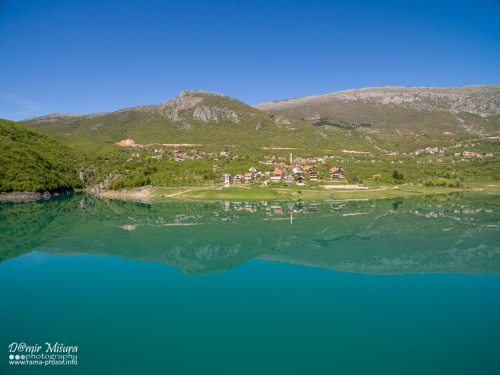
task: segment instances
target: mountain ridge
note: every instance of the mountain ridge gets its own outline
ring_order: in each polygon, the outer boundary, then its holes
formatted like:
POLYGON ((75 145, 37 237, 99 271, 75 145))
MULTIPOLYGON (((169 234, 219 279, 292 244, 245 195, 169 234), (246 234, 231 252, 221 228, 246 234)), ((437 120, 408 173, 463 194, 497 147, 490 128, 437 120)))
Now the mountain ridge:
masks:
MULTIPOLYGON (((19 122, 31 125, 40 123, 49 122, 69 121, 81 118, 91 118, 106 115, 113 113, 117 113, 133 111, 146 112, 152 112, 156 110, 163 111, 168 117, 169 113, 168 109, 174 109, 175 113, 183 109, 187 109, 200 102, 203 99, 197 100, 182 100, 191 97, 194 95, 203 95, 219 97, 244 104, 241 101, 222 94, 198 90, 183 90, 180 95, 170 100, 158 104, 148 105, 142 105, 131 107, 109 112, 100 112, 88 114, 56 113, 31 118, 19 121, 19 122)), ((174 114, 173 118, 177 118, 174 114)))
MULTIPOLYGON (((466 91, 470 93, 481 93, 492 90, 498 94, 495 102, 486 102, 486 108, 474 108, 452 107, 452 109, 442 109, 456 112, 465 111, 485 117, 500 115, 500 84, 498 85, 472 85, 456 87, 424 87, 402 86, 382 86, 343 90, 323 94, 271 101, 257 104, 251 107, 267 111, 288 106, 292 103, 311 101, 319 99, 328 99, 333 98, 350 101, 361 100, 370 100, 384 98, 383 91, 397 91, 392 93, 392 97, 387 98, 387 93, 385 93, 385 100, 380 101, 376 104, 411 104, 416 101, 408 92, 400 98, 396 95, 409 91, 424 97, 434 95, 443 97, 447 94, 458 100, 458 105, 465 105, 463 98, 466 91), (483 92, 478 90, 483 88, 483 92)), ((148 111, 173 107, 182 107, 185 102, 181 99, 195 95, 205 95, 218 97, 245 104, 237 99, 218 93, 199 90, 183 90, 179 96, 162 103, 150 105, 141 105, 108 112, 99 112, 87 114, 55 113, 30 118, 18 121, 27 124, 33 124, 43 122, 67 121, 76 118, 90 118, 113 113, 132 111, 148 111)), ((191 101, 195 104, 200 101, 191 101)), ((183 108, 189 108, 189 105, 183 108)), ((440 110, 436 108, 432 110, 440 110)))
MULTIPOLYGON (((325 142, 329 137, 309 123, 295 116, 270 114, 252 107, 238 100, 221 94, 202 91, 183 91, 179 96, 166 102, 154 105, 133 107, 113 112, 94 115, 49 115, 42 118, 32 118, 22 122, 45 132, 63 135, 67 139, 71 136, 80 138, 85 137, 100 143, 116 143, 130 137, 140 144, 159 143, 214 144, 230 145, 237 144, 244 147, 298 147, 301 143, 312 139, 316 143, 323 143, 323 148, 332 143, 325 142)), ((335 142, 348 142, 347 137, 342 134, 335 134, 335 142)), ((366 140, 362 140, 364 146, 371 147, 366 140)))
POLYGON ((428 135, 434 137, 441 135, 459 136, 476 135, 484 136, 500 134, 500 85, 472 85, 468 86, 447 88, 393 87, 386 86, 348 90, 319 95, 284 100, 258 104, 253 107, 274 114, 286 114, 296 116, 316 125, 323 125, 359 127, 363 132, 389 139, 396 137, 412 138, 428 135), (370 124, 369 128, 361 128, 364 124, 370 124))
POLYGON ((84 115, 64 114, 54 114, 21 121, 47 132, 74 139, 87 139, 99 143, 116 143, 131 137, 139 144, 162 143, 211 144, 234 145, 245 149, 282 148, 352 149, 369 152, 409 151, 435 144, 451 145, 457 140, 463 140, 478 136, 500 136, 500 85, 475 85, 453 88, 378 87, 348 90, 320 95, 259 104, 253 107, 226 95, 204 91, 182 91, 179 96, 160 104, 131 107, 112 112, 107 112, 84 115))
POLYGON ((353 89, 340 91, 317 95, 274 101, 255 105, 254 107, 265 110, 272 109, 282 106, 285 107, 290 104, 300 102, 329 99, 335 98, 341 100, 354 101, 359 100, 372 101, 377 100, 376 104, 415 104, 416 99, 429 98, 435 97, 440 98, 446 98, 446 94, 451 99, 455 99, 455 103, 451 102, 452 106, 451 109, 442 107, 431 107, 429 103, 418 103, 417 109, 438 110, 446 110, 458 113, 464 111, 479 115, 483 117, 500 115, 500 85, 469 85, 471 86, 451 87, 413 87, 391 86, 370 87, 358 89, 353 89), (498 95, 493 102, 489 101, 485 103, 486 107, 483 106, 478 108, 466 107, 467 103, 467 93, 472 97, 492 90, 498 95))

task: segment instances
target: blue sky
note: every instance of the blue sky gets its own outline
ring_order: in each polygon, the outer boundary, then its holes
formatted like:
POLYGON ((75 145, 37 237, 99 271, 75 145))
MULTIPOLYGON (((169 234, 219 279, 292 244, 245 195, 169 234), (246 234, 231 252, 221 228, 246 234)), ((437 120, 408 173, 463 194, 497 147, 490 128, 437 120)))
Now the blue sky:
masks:
POLYGON ((0 0, 0 118, 19 120, 51 113, 88 113, 119 110, 131 106, 160 103, 174 98, 183 90, 202 90, 223 93, 252 105, 269 101, 372 86, 408 86, 447 87, 477 84, 500 84, 500 0, 459 1, 436 0, 400 1, 233 1, 229 0, 153 1, 112 0, 104 1, 0 0))

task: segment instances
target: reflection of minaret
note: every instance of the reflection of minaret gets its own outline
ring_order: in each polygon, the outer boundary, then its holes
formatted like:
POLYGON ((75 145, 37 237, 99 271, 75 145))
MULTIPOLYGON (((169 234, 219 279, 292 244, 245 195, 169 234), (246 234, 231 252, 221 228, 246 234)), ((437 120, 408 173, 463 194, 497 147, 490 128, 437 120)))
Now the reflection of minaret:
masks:
POLYGON ((291 224, 293 224, 293 215, 291 215, 291 224))
POLYGON ((290 165, 294 164, 293 163, 292 153, 290 153, 290 165))

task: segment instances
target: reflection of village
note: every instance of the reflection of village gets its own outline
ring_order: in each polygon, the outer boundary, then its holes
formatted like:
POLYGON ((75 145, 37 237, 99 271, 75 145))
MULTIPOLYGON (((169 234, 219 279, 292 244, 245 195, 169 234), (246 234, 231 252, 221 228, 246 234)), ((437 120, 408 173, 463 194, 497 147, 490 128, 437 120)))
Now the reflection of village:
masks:
POLYGON ((367 201, 347 201, 295 202, 287 201, 253 202, 224 201, 209 205, 215 209, 211 212, 207 206, 186 206, 185 212, 179 212, 150 219, 140 219, 129 217, 137 225, 169 226, 184 225, 214 224, 223 222, 234 223, 240 221, 255 219, 260 220, 290 220, 293 224, 293 220, 314 216, 326 220, 338 217, 348 217, 360 215, 406 215, 416 217, 420 220, 444 220, 453 223, 460 222, 467 225, 483 225, 500 228, 500 217, 494 213, 493 208, 477 207, 470 205, 454 203, 438 204, 412 204, 403 200, 393 200, 367 201), (200 213, 196 211, 205 211, 200 213))

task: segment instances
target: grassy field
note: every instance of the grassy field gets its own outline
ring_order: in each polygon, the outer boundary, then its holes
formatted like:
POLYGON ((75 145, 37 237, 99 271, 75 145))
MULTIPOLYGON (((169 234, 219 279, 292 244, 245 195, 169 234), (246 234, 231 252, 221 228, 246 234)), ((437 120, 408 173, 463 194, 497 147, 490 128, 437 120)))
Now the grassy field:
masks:
POLYGON ((494 180, 488 180, 476 181, 466 181, 463 188, 435 187, 427 187, 419 185, 408 186, 404 185, 385 185, 371 186, 367 189, 360 190, 346 189, 326 189, 319 186, 299 186, 292 184, 286 187, 251 187, 243 185, 236 185, 232 187, 217 188, 213 187, 158 188, 150 196, 156 201, 165 201, 174 199, 197 200, 223 200, 242 201, 263 200, 267 201, 278 200, 314 200, 319 199, 326 200, 371 199, 402 197, 421 195, 445 194, 463 191, 493 194, 500 194, 500 181, 494 180))

